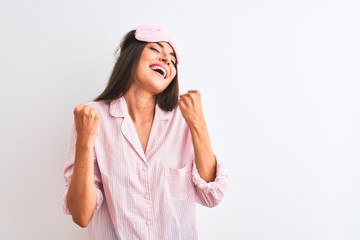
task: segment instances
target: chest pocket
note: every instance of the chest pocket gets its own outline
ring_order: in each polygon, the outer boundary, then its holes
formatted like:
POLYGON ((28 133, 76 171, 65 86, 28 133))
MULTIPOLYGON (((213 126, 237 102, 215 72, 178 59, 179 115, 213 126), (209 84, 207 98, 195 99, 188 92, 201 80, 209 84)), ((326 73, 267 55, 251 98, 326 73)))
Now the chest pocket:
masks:
POLYGON ((176 200, 184 200, 188 198, 194 191, 194 185, 192 181, 192 168, 193 164, 190 162, 182 168, 178 169, 171 168, 167 168, 165 172, 166 182, 168 194, 169 197, 176 200))

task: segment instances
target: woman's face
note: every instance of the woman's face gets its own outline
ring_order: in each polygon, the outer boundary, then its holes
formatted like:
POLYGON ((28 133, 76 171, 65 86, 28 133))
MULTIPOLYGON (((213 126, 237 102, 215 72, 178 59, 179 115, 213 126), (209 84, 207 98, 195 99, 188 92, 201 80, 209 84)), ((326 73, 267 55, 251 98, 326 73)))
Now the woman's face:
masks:
POLYGON ((148 43, 145 47, 141 55, 135 75, 135 78, 133 83, 137 88, 141 87, 140 88, 150 92, 151 94, 156 95, 164 91, 174 78, 176 75, 176 60, 174 52, 170 44, 166 42, 158 42, 156 43, 148 43))

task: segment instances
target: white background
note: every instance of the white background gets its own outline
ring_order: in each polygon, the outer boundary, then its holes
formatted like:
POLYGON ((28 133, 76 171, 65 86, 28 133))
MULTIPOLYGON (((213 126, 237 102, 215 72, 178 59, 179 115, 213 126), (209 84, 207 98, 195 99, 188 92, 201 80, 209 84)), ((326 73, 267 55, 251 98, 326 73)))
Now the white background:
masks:
POLYGON ((229 185, 227 194, 219 206, 212 209, 198 207, 199 234, 202 240, 312 240, 327 239, 356 240, 360 239, 360 44, 360 2, 356 0, 241 1, 105 1, 0 0, 0 109, 1 113, 0 140, 1 171, 0 178, 0 239, 85 239, 85 230, 73 224, 70 217, 62 214, 61 199, 65 190, 62 172, 72 119, 72 110, 77 104, 90 101, 104 89, 114 63, 114 50, 125 33, 143 23, 160 24, 169 29, 178 39, 183 57, 179 70, 181 90, 198 89, 202 92, 204 108, 215 152, 229 170, 229 185))

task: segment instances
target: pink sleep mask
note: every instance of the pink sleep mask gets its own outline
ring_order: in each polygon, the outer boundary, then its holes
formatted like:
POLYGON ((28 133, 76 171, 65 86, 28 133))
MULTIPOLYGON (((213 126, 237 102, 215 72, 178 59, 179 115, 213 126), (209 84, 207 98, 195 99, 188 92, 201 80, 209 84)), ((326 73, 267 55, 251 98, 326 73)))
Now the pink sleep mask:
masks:
POLYGON ((177 64, 180 62, 180 57, 178 48, 176 42, 175 38, 166 30, 163 28, 159 26, 153 25, 141 25, 136 29, 135 34, 135 38, 140 41, 147 42, 161 42, 161 41, 169 43, 175 52, 177 64))

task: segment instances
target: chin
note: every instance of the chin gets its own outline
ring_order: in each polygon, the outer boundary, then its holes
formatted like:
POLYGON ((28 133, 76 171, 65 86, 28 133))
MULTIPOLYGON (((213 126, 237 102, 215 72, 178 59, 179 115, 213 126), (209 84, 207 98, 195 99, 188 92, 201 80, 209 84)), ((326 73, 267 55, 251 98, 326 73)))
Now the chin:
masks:
POLYGON ((161 93, 166 90, 166 89, 169 85, 168 83, 165 87, 164 85, 162 86, 156 86, 154 89, 154 93, 155 91, 156 95, 161 93))

